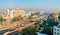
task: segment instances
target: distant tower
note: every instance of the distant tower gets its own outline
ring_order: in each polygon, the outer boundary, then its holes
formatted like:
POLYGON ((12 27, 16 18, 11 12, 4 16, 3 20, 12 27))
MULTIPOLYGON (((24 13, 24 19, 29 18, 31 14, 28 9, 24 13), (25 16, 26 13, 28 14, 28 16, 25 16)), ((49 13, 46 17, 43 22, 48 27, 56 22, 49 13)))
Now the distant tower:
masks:
POLYGON ((13 18, 13 14, 14 10, 12 9, 11 8, 10 13, 11 18, 13 18))
POLYGON ((59 13, 58 12, 54 12, 53 15, 55 19, 55 21, 59 21, 58 20, 59 13))
POLYGON ((7 16, 11 16, 9 17, 13 18, 13 10, 11 9, 10 11, 8 8, 7 12, 7 16))
POLYGON ((8 8, 7 12, 7 16, 10 16, 10 13, 8 8))
POLYGON ((9 23, 11 19, 10 10, 8 8, 7 13, 6 21, 7 20, 6 22, 9 23))

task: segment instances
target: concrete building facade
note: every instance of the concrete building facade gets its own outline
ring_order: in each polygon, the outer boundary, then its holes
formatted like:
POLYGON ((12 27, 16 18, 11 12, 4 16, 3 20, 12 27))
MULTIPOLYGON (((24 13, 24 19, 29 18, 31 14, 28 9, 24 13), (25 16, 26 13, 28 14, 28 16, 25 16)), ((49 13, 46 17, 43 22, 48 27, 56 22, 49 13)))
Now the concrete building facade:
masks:
POLYGON ((56 25, 58 26, 54 26, 53 29, 53 35, 60 35, 60 25, 56 25))

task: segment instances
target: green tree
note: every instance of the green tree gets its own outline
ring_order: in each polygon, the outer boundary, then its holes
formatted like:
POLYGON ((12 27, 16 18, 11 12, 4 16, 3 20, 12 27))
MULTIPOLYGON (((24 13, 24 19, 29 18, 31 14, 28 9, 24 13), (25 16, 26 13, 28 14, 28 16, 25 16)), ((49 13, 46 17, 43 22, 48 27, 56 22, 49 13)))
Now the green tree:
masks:
POLYGON ((32 16, 29 16, 28 19, 32 19, 32 16))
POLYGON ((46 21, 45 19, 43 23, 42 24, 43 29, 44 28, 42 32, 43 33, 45 33, 49 35, 52 35, 53 32, 51 32, 53 26, 54 26, 58 25, 58 21, 55 21, 55 18, 51 15, 49 15, 46 21))
POLYGON ((19 35, 37 35, 36 32, 39 32, 40 28, 40 26, 37 22, 34 26, 30 26, 29 28, 25 28, 22 32, 19 33, 19 35))
POLYGON ((51 15, 49 16, 48 17, 46 21, 45 19, 42 25, 43 27, 47 26, 45 25, 48 24, 48 26, 52 27, 58 25, 58 21, 55 21, 54 17, 51 15))
POLYGON ((40 24, 36 24, 35 27, 36 32, 38 32, 40 29, 40 24))
POLYGON ((47 20, 49 21, 47 21, 49 26, 54 27, 52 26, 58 25, 58 21, 55 21, 55 18, 51 15, 50 15, 47 20))
POLYGON ((0 22, 2 22, 3 18, 0 14, 0 22))
POLYGON ((25 28, 22 32, 21 31, 19 35, 37 35, 35 29, 32 27, 28 27, 30 28, 25 28))
POLYGON ((59 12, 58 20, 60 23, 60 14, 59 12))
POLYGON ((22 20, 22 17, 20 16, 19 16, 12 18, 11 22, 12 21, 13 22, 17 21, 22 20))
POLYGON ((43 31, 40 33, 48 34, 49 35, 53 35, 53 32, 51 32, 51 27, 44 27, 43 31))
POLYGON ((6 21, 7 20, 0 15, 0 22, 2 25, 6 23, 2 23, 6 21))

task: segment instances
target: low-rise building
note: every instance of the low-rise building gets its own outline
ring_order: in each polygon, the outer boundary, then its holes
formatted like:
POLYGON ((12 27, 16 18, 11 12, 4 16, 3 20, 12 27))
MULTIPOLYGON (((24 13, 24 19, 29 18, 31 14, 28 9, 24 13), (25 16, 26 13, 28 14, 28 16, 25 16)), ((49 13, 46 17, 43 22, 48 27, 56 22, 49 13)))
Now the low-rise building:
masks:
POLYGON ((53 27, 53 35, 60 35, 60 24, 58 25, 53 27))

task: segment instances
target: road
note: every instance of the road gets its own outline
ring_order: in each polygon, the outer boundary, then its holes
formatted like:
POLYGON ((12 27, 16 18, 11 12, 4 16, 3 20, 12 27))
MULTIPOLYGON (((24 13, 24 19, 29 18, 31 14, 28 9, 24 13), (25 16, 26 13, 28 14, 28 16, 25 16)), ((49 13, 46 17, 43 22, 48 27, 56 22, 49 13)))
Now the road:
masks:
MULTIPOLYGON (((0 35, 6 35, 3 33, 9 32, 14 30, 12 29, 8 29, 0 31, 0 35)), ((16 35, 20 32, 19 31, 15 31, 15 32, 10 35, 16 35)))
MULTIPOLYGON (((24 29, 30 27, 28 26, 32 26, 37 22, 32 22, 29 20, 25 21, 27 20, 23 21, 20 21, 8 24, 7 26, 6 24, 6 27, 0 29, 0 30, 4 31, 0 34, 3 34, 4 32, 4 35, 9 35, 7 34, 15 33, 17 31, 22 31, 24 29), (11 29, 12 31, 10 31, 11 29), (7 31, 7 29, 8 29, 8 30, 7 31), (15 30, 13 30, 13 29, 14 29, 15 30)), ((40 19, 41 18, 37 18, 36 20, 35 18, 35 21, 40 19)))
MULTIPOLYGON (((34 22, 32 22, 27 24, 24 26, 20 26, 22 27, 18 26, 16 27, 15 30, 4 33, 4 35, 11 34, 11 33, 15 33, 17 31, 22 31, 24 29, 30 27, 28 26, 32 26, 36 23, 34 22)), ((14 27, 13 26, 13 28, 14 28, 14 27)))

